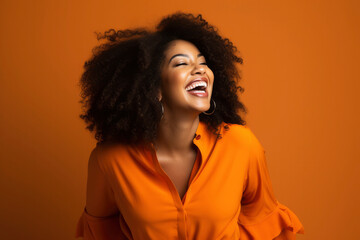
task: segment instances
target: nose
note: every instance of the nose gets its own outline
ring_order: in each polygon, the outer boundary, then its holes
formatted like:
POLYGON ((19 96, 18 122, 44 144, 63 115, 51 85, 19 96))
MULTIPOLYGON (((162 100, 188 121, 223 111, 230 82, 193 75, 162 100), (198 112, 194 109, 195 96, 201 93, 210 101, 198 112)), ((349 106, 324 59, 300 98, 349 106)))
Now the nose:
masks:
POLYGON ((192 74, 205 74, 205 67, 204 65, 196 64, 194 67, 193 72, 192 70, 192 74))

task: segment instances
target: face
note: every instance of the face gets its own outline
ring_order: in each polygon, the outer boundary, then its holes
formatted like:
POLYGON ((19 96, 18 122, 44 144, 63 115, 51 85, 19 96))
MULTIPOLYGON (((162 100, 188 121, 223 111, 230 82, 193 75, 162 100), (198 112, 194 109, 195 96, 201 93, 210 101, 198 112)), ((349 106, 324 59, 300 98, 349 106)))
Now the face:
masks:
POLYGON ((161 67, 161 78, 162 82, 160 98, 165 108, 175 111, 192 112, 200 113, 206 111, 210 108, 210 102, 214 80, 214 75, 210 68, 207 66, 205 58, 199 51, 195 45, 187 41, 181 40, 174 40, 169 45, 169 46, 165 52, 165 57, 161 67))

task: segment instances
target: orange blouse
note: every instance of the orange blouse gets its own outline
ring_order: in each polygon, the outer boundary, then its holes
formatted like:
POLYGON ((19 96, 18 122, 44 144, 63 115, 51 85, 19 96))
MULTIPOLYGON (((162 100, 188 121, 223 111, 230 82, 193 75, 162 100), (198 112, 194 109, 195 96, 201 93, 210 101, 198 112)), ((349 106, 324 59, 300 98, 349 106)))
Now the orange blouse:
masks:
POLYGON ((85 208, 77 225, 76 237, 83 237, 87 240, 98 240, 127 239, 144 240, 148 239, 161 240, 179 239, 183 240, 198 239, 202 240, 221 239, 261 240, 284 239, 295 239, 295 233, 304 233, 303 226, 294 213, 275 199, 272 188, 266 163, 265 151, 259 141, 247 126, 223 123, 220 127, 220 138, 208 130, 205 123, 200 122, 193 143, 198 147, 198 154, 189 179, 187 192, 181 200, 174 184, 160 166, 153 148, 141 146, 126 146, 119 144, 98 144, 89 156, 96 159, 98 170, 103 173, 114 194, 120 214, 107 217, 95 217, 88 214, 85 208))

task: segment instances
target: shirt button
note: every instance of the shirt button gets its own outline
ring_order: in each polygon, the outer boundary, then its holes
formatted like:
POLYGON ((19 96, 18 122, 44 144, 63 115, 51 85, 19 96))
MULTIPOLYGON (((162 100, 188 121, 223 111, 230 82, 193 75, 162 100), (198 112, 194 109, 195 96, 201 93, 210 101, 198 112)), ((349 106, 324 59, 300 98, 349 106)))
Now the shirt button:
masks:
POLYGON ((198 140, 202 137, 199 135, 198 135, 196 136, 196 140, 198 140))

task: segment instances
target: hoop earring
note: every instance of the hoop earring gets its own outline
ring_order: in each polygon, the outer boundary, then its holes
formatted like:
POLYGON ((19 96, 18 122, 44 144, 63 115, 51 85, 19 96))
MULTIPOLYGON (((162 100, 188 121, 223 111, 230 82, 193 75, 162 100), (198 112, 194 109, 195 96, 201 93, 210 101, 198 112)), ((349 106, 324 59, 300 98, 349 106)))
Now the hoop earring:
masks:
POLYGON ((161 101, 159 101, 159 102, 161 106, 162 115, 160 120, 162 120, 164 115, 164 109, 163 105, 161 101))
POLYGON ((211 99, 214 103, 214 107, 213 111, 209 113, 205 111, 206 112, 202 112, 206 115, 211 115, 215 112, 216 106, 216 102, 212 99, 211 99))

